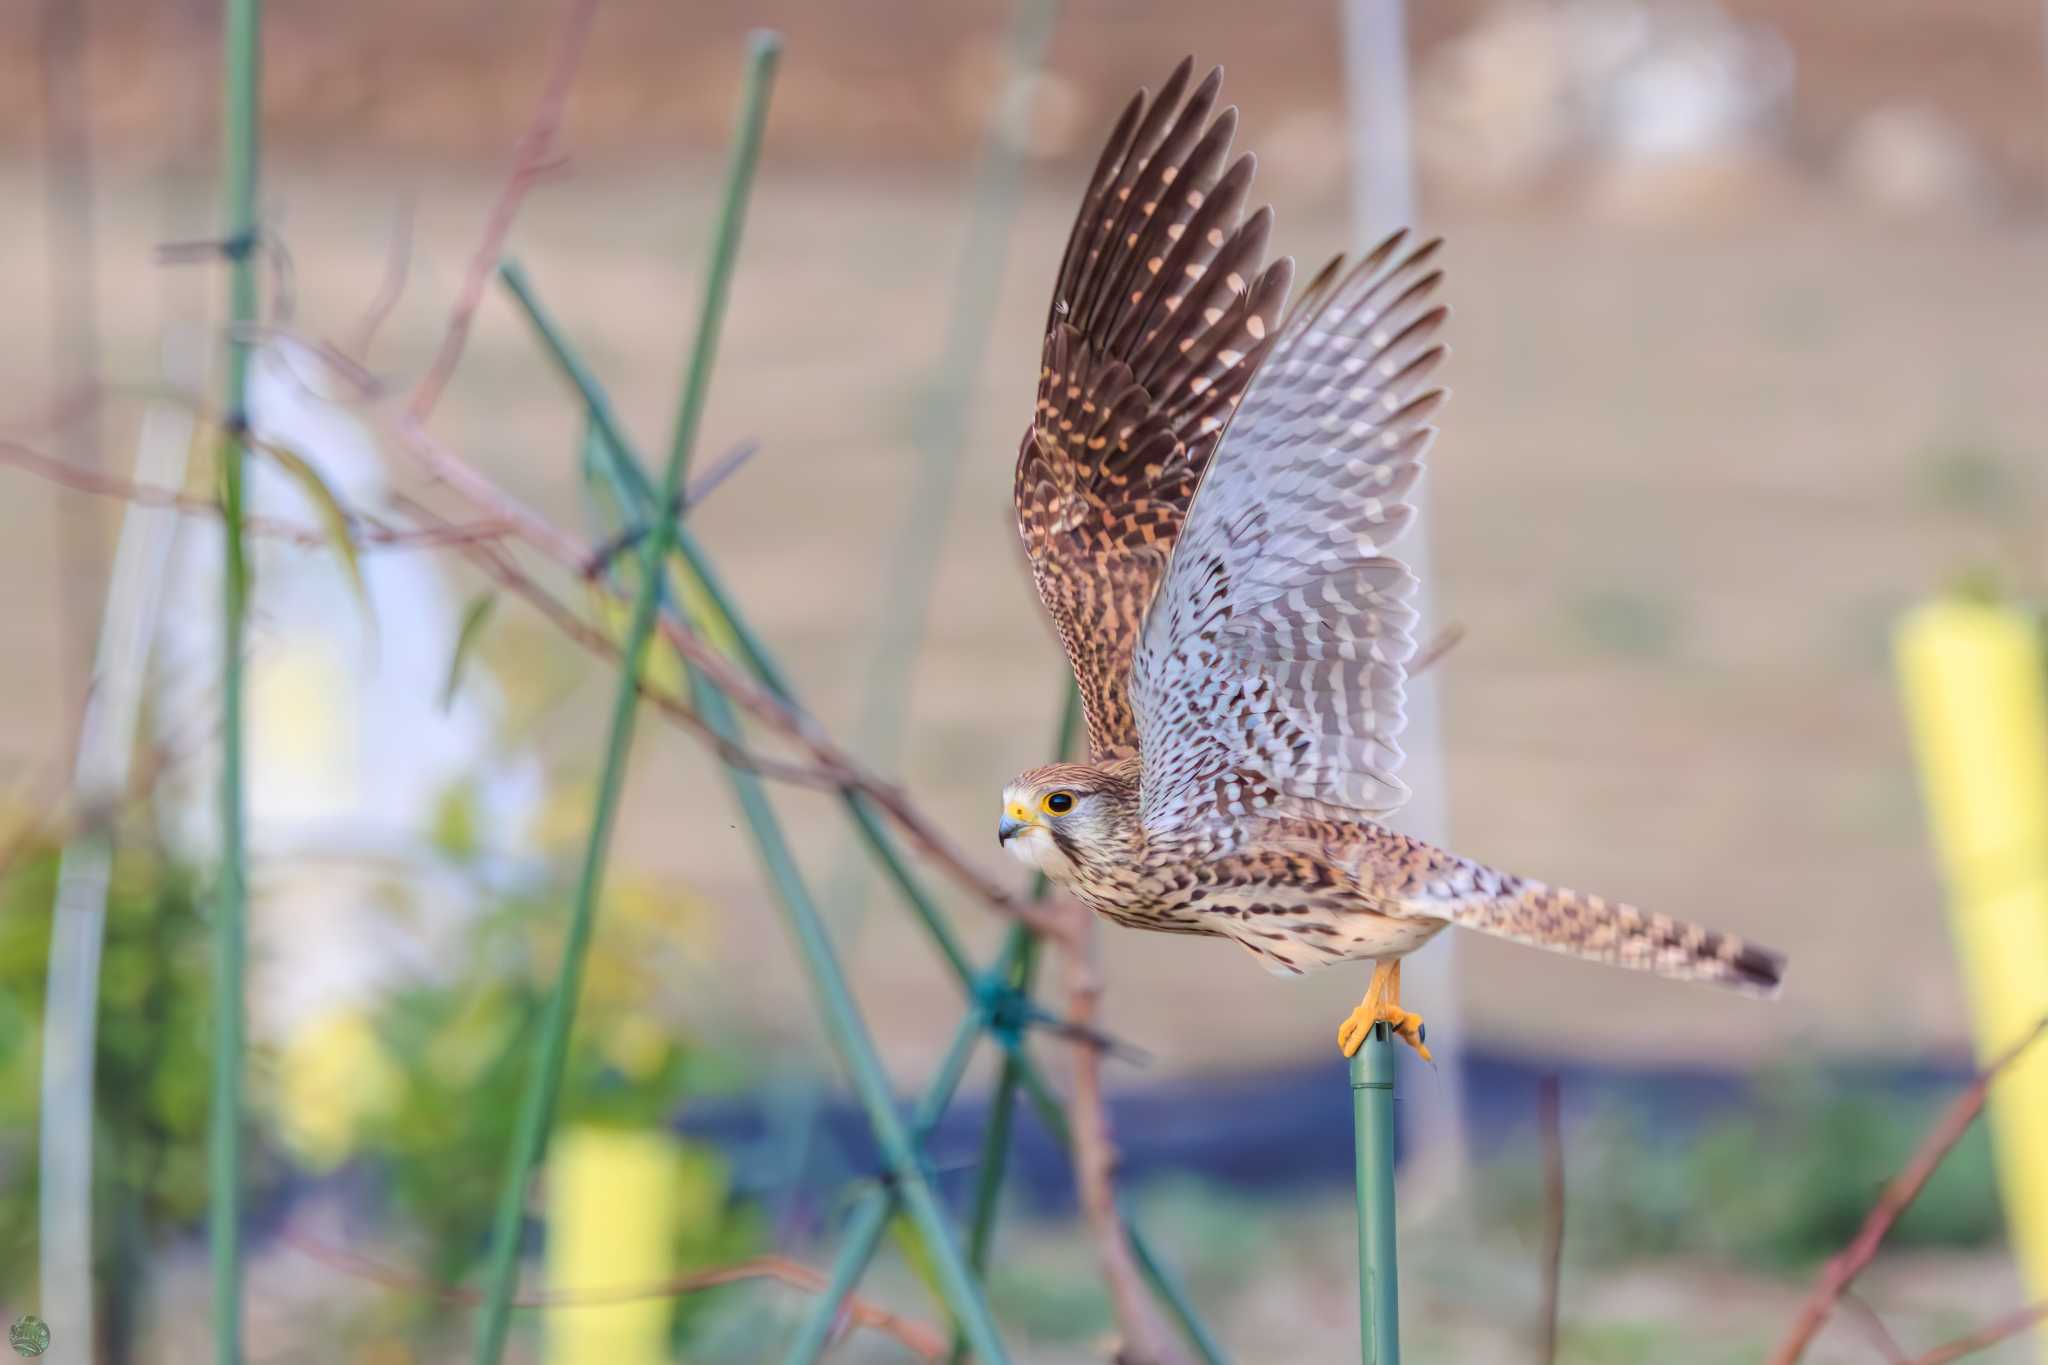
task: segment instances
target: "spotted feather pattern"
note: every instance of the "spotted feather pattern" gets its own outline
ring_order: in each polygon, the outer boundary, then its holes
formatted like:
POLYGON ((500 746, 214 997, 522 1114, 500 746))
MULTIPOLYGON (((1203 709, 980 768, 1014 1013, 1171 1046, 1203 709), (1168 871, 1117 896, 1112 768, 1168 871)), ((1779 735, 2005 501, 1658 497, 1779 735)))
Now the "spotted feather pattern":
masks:
POLYGON ((1398 776, 1405 662, 1413 652, 1412 574, 1387 551, 1413 518, 1409 501, 1443 393, 1426 385, 1445 353, 1435 339, 1448 310, 1434 304, 1436 241, 1409 250, 1398 233, 1346 273, 1327 269, 1303 294, 1229 426, 1200 487, 1134 655, 1132 691, 1143 766, 1141 810, 1148 830, 1239 824, 1250 814, 1380 814, 1399 806, 1408 793, 1398 776))
POLYGON ((1188 505, 1219 436, 1278 329, 1293 271, 1289 260, 1261 266, 1271 228, 1270 209, 1241 217, 1256 163, 1249 154, 1229 160, 1238 115, 1233 107, 1215 113, 1221 69, 1190 90, 1192 61, 1182 62, 1153 101, 1141 91, 1126 107, 1097 164, 1065 252, 1050 311, 1035 415, 1020 447, 1015 486, 1017 520, 1038 591, 1072 664, 1083 700, 1091 753, 1101 762, 1135 756, 1138 739, 1128 699, 1130 664, 1143 613, 1163 574, 1188 505))

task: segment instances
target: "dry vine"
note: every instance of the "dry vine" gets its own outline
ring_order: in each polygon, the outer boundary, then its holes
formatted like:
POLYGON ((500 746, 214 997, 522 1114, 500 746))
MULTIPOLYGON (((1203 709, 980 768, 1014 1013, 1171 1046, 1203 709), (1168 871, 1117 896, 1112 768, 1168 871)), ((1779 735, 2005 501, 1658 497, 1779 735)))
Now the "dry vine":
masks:
MULTIPOLYGON (((2048 1029, 2046 1018, 1986 1067, 1936 1122, 1906 1165, 1886 1186, 1850 1243, 1827 1262, 1786 1336, 1770 1358, 1767 1365, 1795 1365, 1863 1271, 1875 1257, 1891 1227, 1919 1195, 1947 1155, 1961 1139, 1984 1108, 1992 1083, 2048 1029)), ((1925 1362, 1947 1361, 2025 1330, 2048 1312, 2046 1305, 2010 1317, 1972 1338, 1979 1345, 1944 1347, 1921 1360, 1925 1362)))

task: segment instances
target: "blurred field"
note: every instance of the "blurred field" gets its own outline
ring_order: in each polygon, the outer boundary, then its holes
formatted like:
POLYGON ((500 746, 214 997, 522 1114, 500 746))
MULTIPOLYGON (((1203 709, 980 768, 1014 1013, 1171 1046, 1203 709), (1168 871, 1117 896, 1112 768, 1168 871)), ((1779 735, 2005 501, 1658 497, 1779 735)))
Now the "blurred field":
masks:
MULTIPOLYGON (((1886 664, 1887 622, 1912 597, 1979 563, 2038 574, 2038 556, 2013 562, 2001 529, 2038 511, 2039 435, 2048 412, 2035 349, 2043 243, 2036 225, 1884 227, 1809 195, 1708 227, 1603 227, 1548 214, 1427 213, 1450 241, 1454 397, 1433 462, 1440 604, 1471 636, 1444 666, 1452 822, 1460 848, 1512 867, 1727 925, 1790 950, 1795 974, 1781 1004, 1762 1007, 1474 941, 1464 1001, 1474 1036, 1546 1049, 1742 1060, 1794 1046, 1886 1054, 1959 1050, 1963 1026, 1886 664), (1654 1007, 1657 1030, 1615 1026, 1654 1007)), ((828 723, 851 725, 879 604, 873 599, 911 464, 907 437, 939 334, 962 213, 951 177, 773 171, 756 210, 706 438, 711 449, 754 436, 767 452, 708 509, 699 528, 828 723)), ((985 827, 998 783, 1043 755, 1059 684, 1059 658, 1033 602, 1006 519, 1008 469, 1033 379, 1035 331, 1073 190, 1065 173, 1034 176, 1019 225, 916 686, 903 775, 963 845, 1001 866, 985 827)), ((710 174, 691 163, 585 168, 536 196, 514 244, 645 440, 664 439, 710 174)), ((303 327, 342 333, 377 285, 397 196, 419 195, 414 281, 377 357, 397 375, 421 365, 495 182, 447 170, 286 166, 268 193, 296 257, 303 327)), ((1110 934, 1115 1024, 1175 1069, 1320 1049, 1350 976, 1278 984, 1226 946, 1110 934)), ((748 989, 703 1008, 747 1010, 776 1037, 807 1038, 812 1026, 743 844, 695 747, 652 727, 626 815, 628 863, 687 877, 724 910, 722 956, 744 963, 748 989)), ((491 301, 439 427, 524 496, 574 517, 572 410, 515 317, 491 301)), ((204 206, 169 207, 152 182, 109 174, 102 186, 109 348, 116 376, 147 379, 156 328, 191 309, 209 281, 148 264, 153 241, 202 231, 204 206)), ((952 999, 905 924, 870 915, 858 940, 859 977, 905 1075, 924 1068, 952 999)), ((49 488, 15 481, 2 557, 18 659, 53 657, 49 488)), ((40 759, 65 709, 53 669, 27 666, 0 679, 0 722, 11 753, 40 759)), ((1270 175, 1284 248, 1316 258, 1345 244, 1333 188, 1270 175)), ((37 372, 43 332, 34 297, 0 321, 0 359, 24 378, 37 372)), ((544 729, 565 753, 586 753, 590 708, 559 704, 544 729)), ((821 803, 793 796, 822 868, 838 856, 821 803)), ((26 231, 0 257, 10 279, 32 277, 41 244, 26 231)), ((32 184, 17 166, 4 193, 19 203, 32 184)))
MULTIPOLYGON (((1440 668, 1451 841, 1461 853, 1746 934, 1790 953, 1789 987, 1769 1006, 1467 937, 1458 1003, 1466 1039, 1493 1055, 1752 1072, 1738 1110, 1669 1114, 1673 1146, 1572 1116, 1564 1359, 1689 1365, 1754 1359, 1788 1318, 1812 1260, 1843 1240, 1927 1107, 1873 1099, 1807 1062, 1961 1061, 1970 1039, 1891 673, 1889 630, 1902 608, 1963 581, 2040 599, 2048 586, 2048 387, 2042 380, 2048 141, 2040 7, 2029 0, 1720 6, 1771 30, 1793 73, 1780 106, 1704 153, 1657 160, 1580 147, 1491 182, 1446 152, 1446 108, 1514 130, 1517 88, 1447 96, 1460 45, 1487 31, 1507 87, 1546 55, 1511 21, 1541 12, 1626 19, 1641 6, 1411 2, 1425 230, 1445 234, 1452 392, 1429 478, 1437 616, 1468 634, 1440 668)), ((759 440, 763 450, 695 519, 726 581, 827 726, 902 781, 963 849, 1016 886, 1024 878, 988 837, 1000 784, 1046 753, 1066 676, 1010 529, 1010 471, 1034 386, 1048 286, 1099 131, 1130 91, 1186 52, 1224 63, 1284 251, 1311 267, 1352 243, 1334 5, 1069 5, 1055 36, 951 514, 937 527, 906 520, 968 218, 972 161, 1001 66, 1002 4, 636 3, 606 9, 570 107, 569 159, 524 208, 510 245, 648 449, 667 442, 746 27, 775 23, 791 38, 700 450, 759 440), (892 552, 907 537, 935 537, 939 566, 896 754, 860 733, 892 552)), ((545 65, 557 7, 542 0, 333 7, 288 0, 271 6, 264 215, 292 253, 295 330, 337 340, 354 331, 404 223, 411 279, 370 360, 400 392, 427 365, 545 65)), ((691 737, 652 719, 641 730, 619 841, 611 942, 666 1010, 642 1029, 800 1110, 832 1068, 808 993, 720 776, 691 737)), ((153 264, 154 244, 215 234, 212 5, 94 5, 83 37, 108 408, 104 458, 125 469, 165 329, 217 325, 216 269, 153 264)), ((1350 1199, 1168 1184, 1137 1190, 1146 1224, 1245 1359, 1336 1359, 1354 1333, 1350 1199)), ((1225 943, 1105 931, 1108 1025, 1153 1060, 1110 1069, 1111 1085, 1320 1063, 1363 971, 1279 982, 1225 943)), ((1440 1200, 1412 1200, 1402 1254, 1414 1359, 1520 1360, 1536 1313, 1536 1235, 1524 1132, 1489 1122, 1481 1144, 1509 1154, 1440 1200)), ((67 761, 82 624, 64 580, 66 518, 112 528, 116 509, 0 468, 0 620, 13 666, 0 672, 0 774, 33 793, 67 761)), ((0 46, 0 280, 1 433, 49 448, 52 269, 67 231, 43 215, 43 49, 26 20, 0 46)), ((583 525, 577 407, 513 310, 493 292, 433 427, 512 490, 567 525, 583 525)), ((924 938, 883 894, 852 895, 840 812, 815 794, 779 797, 895 1079, 907 1092, 928 1078, 960 1005, 924 938)), ((538 750, 550 776, 534 850, 556 856, 582 838, 609 677, 513 601, 480 647, 506 698, 505 751, 538 750)), ((1873 1268, 1866 1294, 1913 1349, 1951 1337, 2020 1301, 1998 1234, 1987 1149, 1972 1138, 1922 1230, 1873 1268)), ((262 1237, 252 1268, 252 1356, 280 1359, 318 1338, 367 1362, 414 1327, 457 1333, 462 1316, 337 1275, 262 1237)), ((1095 1268, 1070 1224, 1006 1223, 992 1299, 1032 1361, 1100 1359, 1107 1322, 1095 1268)), ((859 1157, 830 1151, 756 1186, 738 1179, 746 1234, 822 1263, 815 1194, 859 1157)), ((420 1229, 385 1208, 364 1222, 349 1167, 331 1182, 292 1177, 290 1226, 409 1260, 420 1229)), ((203 1249, 166 1241, 143 1358, 182 1360, 202 1350, 203 1249)), ((753 1288, 720 1299, 692 1359, 748 1361, 800 1299, 753 1288)), ((935 1311, 905 1266, 890 1258, 869 1288, 907 1313, 935 1311)), ((663 1114, 725 1085, 641 1080, 632 1098, 663 1114)), ((313 869, 329 902, 377 899, 379 868, 353 881, 313 869)), ((1853 1323, 1838 1322, 1810 1360, 1870 1359, 1853 1323)), ((1413 1068, 1402 1102, 1436 1103, 1442 1078, 1413 1068)), ((1001 928, 954 897, 980 950, 1001 928)), ((390 449, 408 493, 436 494, 390 449)), ((1132 1149, 1172 1145, 1133 1123, 1132 1149)), ((894 1358, 862 1340, 847 1360, 894 1358)))

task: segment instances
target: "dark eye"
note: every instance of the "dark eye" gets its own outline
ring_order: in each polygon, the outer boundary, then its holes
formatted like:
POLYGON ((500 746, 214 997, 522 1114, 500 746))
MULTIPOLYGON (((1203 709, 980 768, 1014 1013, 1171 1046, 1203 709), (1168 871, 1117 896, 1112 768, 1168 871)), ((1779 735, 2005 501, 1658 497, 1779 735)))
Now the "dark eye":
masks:
POLYGON ((1047 795, 1043 801, 1043 806, 1046 811, 1055 815, 1063 814, 1071 810, 1074 804, 1074 798, 1071 793, 1064 791, 1057 791, 1047 795))

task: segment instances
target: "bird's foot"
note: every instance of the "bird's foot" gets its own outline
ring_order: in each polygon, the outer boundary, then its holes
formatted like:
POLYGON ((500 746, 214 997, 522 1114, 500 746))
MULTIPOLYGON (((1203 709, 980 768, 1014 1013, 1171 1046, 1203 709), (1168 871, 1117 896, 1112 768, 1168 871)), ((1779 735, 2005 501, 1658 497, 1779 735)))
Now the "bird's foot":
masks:
POLYGON ((1425 1043, 1426 1031, 1422 1017, 1395 1004, 1373 1001, 1369 999, 1353 1010, 1340 1026, 1337 1040, 1345 1057, 1354 1056, 1376 1024, 1385 1023, 1392 1034, 1409 1044, 1424 1062, 1433 1060, 1425 1043))

